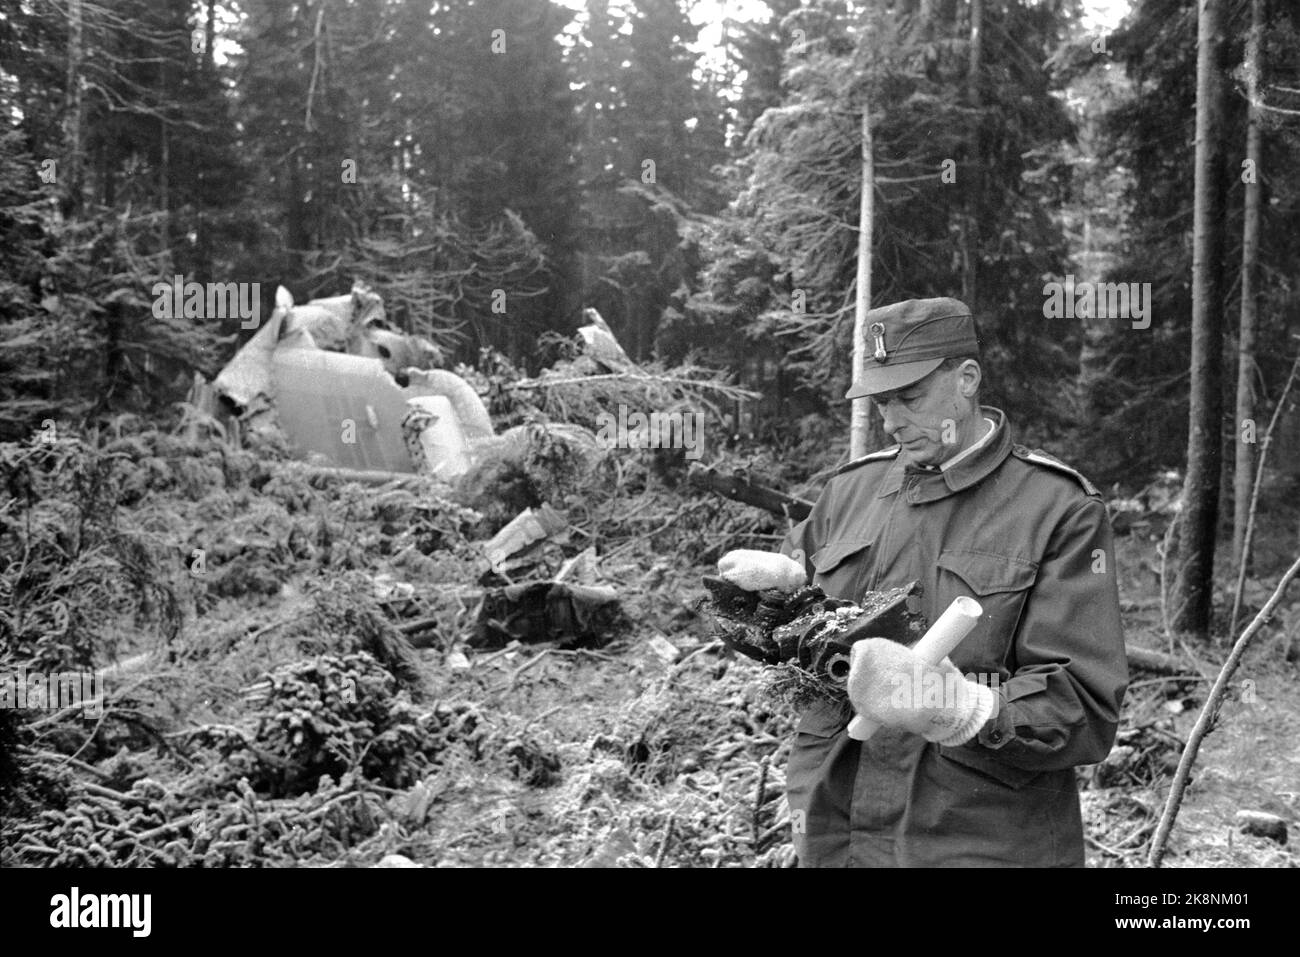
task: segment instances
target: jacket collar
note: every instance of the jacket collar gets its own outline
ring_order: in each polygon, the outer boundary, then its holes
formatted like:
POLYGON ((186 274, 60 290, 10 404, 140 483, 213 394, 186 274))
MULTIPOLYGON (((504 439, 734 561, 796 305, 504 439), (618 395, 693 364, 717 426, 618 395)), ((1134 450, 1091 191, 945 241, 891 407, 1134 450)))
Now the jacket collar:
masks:
POLYGON ((981 413, 995 422, 994 433, 983 447, 945 471, 904 465, 900 456, 883 478, 877 497, 884 497, 899 491, 903 486, 905 479, 910 481, 905 500, 912 504, 934 501, 977 484, 998 468, 1010 453, 1013 443, 1009 421, 1003 411, 987 406, 981 406, 981 413))

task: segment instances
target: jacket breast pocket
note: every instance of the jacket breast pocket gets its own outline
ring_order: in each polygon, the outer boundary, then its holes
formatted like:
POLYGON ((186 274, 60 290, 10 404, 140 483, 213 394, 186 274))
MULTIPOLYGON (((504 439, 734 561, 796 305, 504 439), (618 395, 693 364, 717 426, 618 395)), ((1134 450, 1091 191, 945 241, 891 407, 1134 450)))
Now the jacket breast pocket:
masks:
POLYGON ((860 539, 846 539, 828 543, 812 555, 810 560, 815 570, 813 584, 818 585, 828 596, 853 601, 859 600, 865 590, 868 577, 872 541, 860 539))
POLYGON ((964 671, 1013 673, 1016 669, 1012 641, 1026 602, 1037 576, 1038 563, 1025 558, 983 550, 948 549, 941 552, 937 562, 939 569, 939 610, 946 609, 955 598, 963 595, 975 598, 984 610, 980 622, 951 657, 954 663, 964 671))

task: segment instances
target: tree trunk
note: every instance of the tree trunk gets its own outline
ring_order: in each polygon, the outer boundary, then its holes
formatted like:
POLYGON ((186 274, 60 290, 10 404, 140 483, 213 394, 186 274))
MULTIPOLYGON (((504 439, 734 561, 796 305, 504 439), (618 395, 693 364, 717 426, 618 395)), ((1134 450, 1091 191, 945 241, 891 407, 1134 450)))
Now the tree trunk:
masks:
POLYGON ((67 150, 63 175, 66 187, 62 205, 65 217, 76 217, 83 207, 83 158, 82 137, 84 118, 84 103, 81 85, 81 66, 84 54, 83 41, 83 15, 82 0, 69 0, 69 35, 66 78, 65 139, 67 150))
POLYGON ((1256 104, 1258 100, 1264 15, 1264 0, 1252 0, 1251 24, 1246 53, 1246 74, 1249 106, 1246 153, 1248 174, 1245 182, 1241 287, 1241 301, 1236 398, 1234 503, 1232 554, 1234 566, 1243 561, 1243 544, 1257 452, 1254 418, 1255 414, 1254 386, 1256 371, 1255 352, 1259 291, 1260 188, 1261 131, 1260 112, 1256 104), (1244 431, 1247 420, 1251 421, 1249 435, 1244 431))
MULTIPOLYGON (((972 141, 968 144, 967 161, 958 175, 966 180, 965 199, 961 232, 962 250, 962 300, 973 310, 977 309, 978 290, 979 236, 979 212, 982 176, 982 151, 980 147, 980 131, 983 123, 977 122, 972 131, 972 141)), ((982 40, 983 0, 971 0, 970 14, 967 89, 968 100, 972 107, 979 108, 982 103, 979 81, 982 65, 983 44, 982 40)))
POLYGON ((288 262, 287 268, 289 272, 296 273, 301 270, 305 252, 310 248, 307 233, 304 204, 302 200, 302 188, 301 161, 295 153, 287 158, 288 170, 286 180, 286 226, 288 262))
MULTIPOLYGON (((871 306, 872 272, 872 244, 874 213, 874 161, 869 105, 865 101, 862 105, 861 134, 862 178, 861 189, 855 313, 852 360, 853 382, 860 382, 864 376, 869 351, 867 341, 868 334, 867 313, 871 306)), ((853 400, 850 431, 850 458, 857 458, 867 453, 870 438, 872 405, 868 398, 853 400)))
POLYGON ((204 69, 211 72, 215 70, 214 50, 215 28, 215 0, 207 0, 204 39, 204 69))
POLYGON ((1187 472, 1184 488, 1183 514, 1179 553, 1183 567, 1174 601, 1174 614, 1172 628, 1206 637, 1210 621, 1221 446, 1223 338, 1223 267, 1225 240, 1224 116, 1225 96, 1223 61, 1226 0, 1199 0, 1193 248, 1191 385, 1187 472))

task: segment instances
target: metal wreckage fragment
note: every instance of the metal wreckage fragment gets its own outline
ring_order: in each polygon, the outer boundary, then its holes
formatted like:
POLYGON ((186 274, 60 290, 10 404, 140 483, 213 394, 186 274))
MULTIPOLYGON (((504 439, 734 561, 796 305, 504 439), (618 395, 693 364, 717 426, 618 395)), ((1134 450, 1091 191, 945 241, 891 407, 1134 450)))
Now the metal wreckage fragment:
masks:
POLYGON ((854 642, 871 637, 885 637, 911 646, 924 634, 929 624, 919 609, 923 586, 918 582, 882 591, 867 591, 857 603, 826 596, 819 586, 806 586, 788 595, 780 590, 747 591, 719 576, 704 576, 703 583, 709 594, 702 607, 713 616, 716 636, 735 651, 769 666, 785 666, 785 679, 769 689, 797 704, 818 697, 843 703, 846 699, 845 685, 849 674, 849 654, 854 642))

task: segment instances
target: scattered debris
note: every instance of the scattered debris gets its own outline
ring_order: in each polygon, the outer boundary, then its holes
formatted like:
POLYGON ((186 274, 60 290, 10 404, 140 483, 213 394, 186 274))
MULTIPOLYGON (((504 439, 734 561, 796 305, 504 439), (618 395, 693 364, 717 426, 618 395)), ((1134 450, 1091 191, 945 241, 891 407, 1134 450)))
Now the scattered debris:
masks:
POLYGON ((472 647, 487 648, 501 647, 513 639, 527 644, 555 640, 561 648, 598 647, 609 641, 622 615, 617 594, 611 587, 579 585, 552 581, 539 581, 486 590, 478 610, 476 631, 469 643, 472 647))
POLYGON ((649 638, 647 645, 660 659, 669 664, 675 663, 682 653, 665 635, 656 632, 649 638))
POLYGON ((1272 840, 1282 845, 1286 845, 1288 838, 1288 824, 1284 818, 1270 813, 1254 810, 1238 810, 1235 817, 1240 830, 1244 833, 1272 840))
POLYGON ((589 323, 579 329, 578 333, 584 344, 586 354, 610 371, 622 371, 631 367, 632 363, 603 318, 595 308, 586 307, 583 311, 584 317, 589 323))
POLYGON ((537 542, 555 535, 567 528, 567 523, 563 516, 545 503, 538 509, 526 508, 482 547, 489 566, 493 571, 508 572, 506 565, 507 560, 528 548, 537 542))

